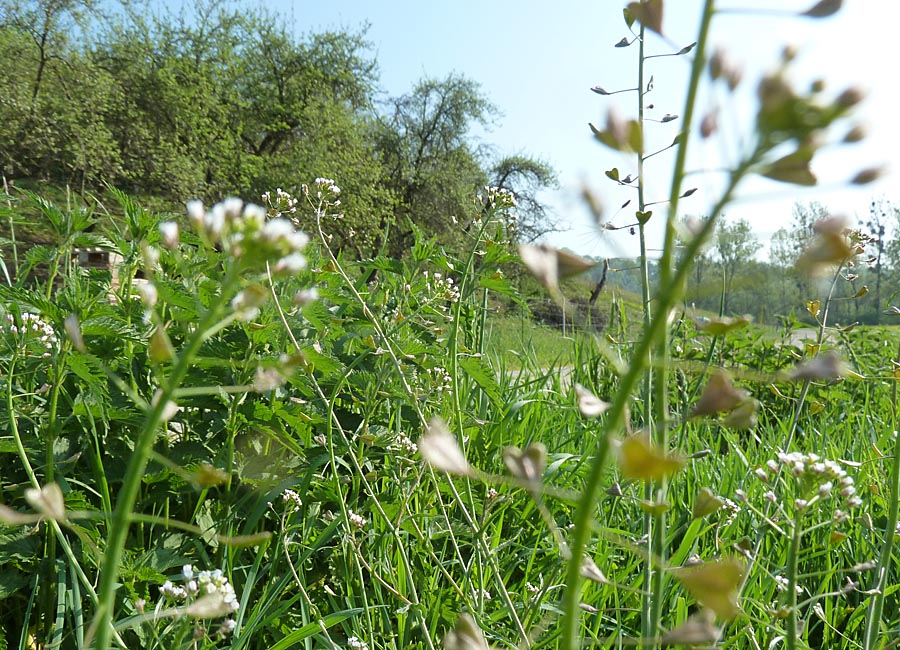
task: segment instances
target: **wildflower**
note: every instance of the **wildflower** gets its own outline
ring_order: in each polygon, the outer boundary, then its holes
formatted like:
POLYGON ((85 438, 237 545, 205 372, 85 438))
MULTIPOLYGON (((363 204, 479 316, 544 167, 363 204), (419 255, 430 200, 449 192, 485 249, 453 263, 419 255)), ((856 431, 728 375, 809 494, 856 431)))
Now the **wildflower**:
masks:
POLYGON ((226 636, 231 633, 236 629, 236 621, 232 619, 225 619, 221 625, 217 633, 218 636, 222 637, 226 636))
MULTIPOLYGON (((817 454, 796 452, 786 453, 782 452, 777 455, 777 463, 771 460, 765 464, 774 473, 782 469, 795 480, 791 483, 785 484, 785 488, 792 491, 794 509, 800 512, 825 499, 834 497, 835 493, 849 507, 856 507, 850 503, 858 505, 862 502, 857 497, 854 480, 837 462, 827 459, 821 459, 817 454)), ((835 512, 835 521, 839 521, 843 514, 839 510, 835 512)))
POLYGON ((203 228, 205 223, 206 213, 202 201, 198 200, 191 200, 186 203, 186 209, 190 223, 199 234, 203 228))
MULTIPOLYGON (((20 317, 18 324, 12 314, 6 313, 7 326, 5 331, 0 324, 0 335, 5 333, 11 335, 13 344, 25 355, 33 355, 48 359, 50 355, 49 351, 53 349, 58 342, 58 338, 53 327, 36 314, 25 312, 20 317)), ((77 342, 73 339, 77 349, 83 349, 83 341, 80 348, 77 342)), ((67 333, 69 326, 69 319, 66 323, 67 333)))
POLYGON ((159 228, 162 240, 164 246, 170 249, 178 248, 179 242, 179 232, 178 223, 171 221, 168 221, 160 223, 159 228))
POLYGON ((286 504, 290 504, 291 512, 298 512, 302 506, 302 501, 298 493, 290 489, 286 489, 281 497, 286 504))
POLYGON ((147 309, 152 310, 156 305, 158 301, 158 292, 154 284, 147 282, 143 282, 138 285, 138 292, 140 293, 142 302, 147 309))
POLYGON ((231 304, 237 319, 243 321, 249 321, 255 318, 259 313, 259 306, 265 303, 268 297, 268 293, 262 285, 258 284, 253 284, 240 292, 232 299, 231 304))
POLYGON ((368 523, 366 519, 360 515, 357 514, 351 510, 348 510, 348 519, 351 524, 357 528, 361 529, 365 527, 368 523))
POLYGON ((311 287, 297 292, 294 297, 294 304, 301 307, 305 306, 319 299, 319 295, 317 290, 315 287, 311 287))
POLYGON ((355 650, 368 650, 368 645, 357 637, 353 636, 347 639, 348 648, 355 650))
POLYGON ((410 454, 415 454, 418 450, 418 446, 409 437, 404 434, 397 435, 395 446, 410 454))

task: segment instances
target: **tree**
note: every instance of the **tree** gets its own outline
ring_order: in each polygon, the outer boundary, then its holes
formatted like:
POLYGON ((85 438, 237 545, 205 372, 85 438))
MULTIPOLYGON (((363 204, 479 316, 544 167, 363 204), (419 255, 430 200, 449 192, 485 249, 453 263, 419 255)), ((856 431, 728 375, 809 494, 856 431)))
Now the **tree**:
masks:
MULTIPOLYGON (((471 212, 472 196, 488 179, 469 140, 470 131, 474 125, 487 126, 497 110, 483 95, 477 83, 453 73, 442 80, 424 79, 417 84, 411 92, 392 101, 392 112, 384 121, 379 140, 379 147, 392 189, 398 198, 397 225, 401 228, 394 245, 407 246, 411 231, 403 226, 403 218, 412 218, 427 231, 439 235, 449 235, 456 226, 452 218, 463 220, 471 212)), ((384 229, 389 226, 387 217, 383 222, 384 229)))
POLYGON ((716 230, 715 250, 717 258, 723 271, 725 296, 724 301, 724 312, 729 312, 729 296, 734 286, 735 275, 741 266, 754 259, 761 246, 754 236, 749 222, 742 218, 732 223, 725 221, 720 222, 716 230))
POLYGON ((116 170, 119 163, 111 135, 103 122, 111 91, 111 80, 91 64, 84 51, 73 48, 71 36, 85 33, 95 3, 87 1, 56 0, 0 1, 0 60, 10 63, 0 68, 0 171, 11 177, 32 176, 57 177, 71 183, 91 183, 116 170))
POLYGON ((518 217, 514 239, 525 242, 532 242, 547 233, 556 230, 558 226, 555 220, 549 215, 546 207, 538 198, 539 192, 545 189, 558 187, 557 173, 546 163, 524 155, 520 154, 505 157, 494 163, 489 171, 492 186, 511 191, 517 199, 517 212, 518 217))
POLYGON ((796 286, 796 275, 795 264, 797 257, 794 250, 791 233, 786 228, 781 228, 773 234, 770 242, 769 257, 770 264, 777 277, 777 282, 779 289, 780 298, 778 311, 786 313, 792 308, 792 296, 790 289, 796 286))
POLYGON ((885 259, 888 245, 886 238, 887 230, 890 225, 891 217, 891 212, 898 212, 898 208, 883 199, 879 202, 872 200, 870 204, 869 216, 863 226, 874 239, 874 268, 876 284, 874 295, 875 305, 875 322, 879 323, 882 309, 881 293, 883 270, 883 263, 885 259))

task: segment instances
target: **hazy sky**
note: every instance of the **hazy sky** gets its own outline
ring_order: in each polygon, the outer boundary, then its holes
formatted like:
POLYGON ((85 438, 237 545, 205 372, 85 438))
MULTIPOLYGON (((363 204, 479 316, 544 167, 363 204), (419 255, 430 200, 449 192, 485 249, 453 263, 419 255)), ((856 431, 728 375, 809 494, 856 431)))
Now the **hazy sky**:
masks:
MULTIPOLYGON (((637 240, 625 231, 601 234, 591 222, 578 190, 586 182, 601 197, 610 217, 635 191, 613 185, 602 173, 615 165, 625 174, 635 172, 634 159, 611 152, 592 139, 587 122, 602 126, 610 103, 629 116, 636 112, 635 92, 604 98, 588 90, 598 84, 610 90, 636 86, 636 46, 618 49, 611 47, 627 34, 618 0, 564 0, 557 2, 526 0, 459 0, 452 2, 333 0, 282 0, 265 4, 280 12, 302 31, 369 25, 368 37, 377 52, 383 88, 392 96, 407 92, 422 76, 441 78, 454 71, 476 80, 502 113, 495 127, 481 137, 502 155, 523 152, 548 160, 560 174, 560 189, 544 196, 570 230, 550 237, 552 243, 592 255, 634 254, 637 240)), ((861 146, 827 148, 813 163, 820 185, 808 190, 758 179, 744 185, 741 201, 728 210, 729 218, 747 218, 764 242, 778 228, 788 223, 793 202, 818 200, 836 212, 864 216, 872 198, 900 199, 896 183, 900 142, 896 61, 900 3, 871 0, 849 0, 837 16, 819 20, 730 13, 715 17, 711 44, 723 46, 746 71, 741 91, 732 98, 719 97, 721 137, 693 143, 689 165, 694 170, 717 168, 734 157, 751 131, 756 84, 762 72, 776 66, 785 43, 797 46, 799 54, 791 76, 802 89, 817 77, 826 80, 827 92, 837 94, 850 84, 863 87, 869 95, 860 113, 870 136, 861 146), (887 164, 889 173, 875 184, 853 191, 842 184, 861 168, 887 164)), ((653 114, 681 113, 690 57, 671 57, 648 61, 646 72, 654 76, 653 114)), ((647 53, 667 53, 695 41, 700 0, 668 0, 663 28, 671 44, 653 35, 648 38, 647 53)), ((685 213, 706 214, 722 174, 692 174, 688 184, 701 190, 681 205, 685 213)), ((666 196, 674 155, 662 154, 647 165, 648 199, 666 196)), ((806 10, 814 0, 733 0, 718 2, 719 8, 770 8, 784 12, 806 10)), ((678 121, 648 126, 647 139, 668 144, 680 129, 678 121)), ((612 222, 627 223, 630 216, 623 211, 612 222)), ((838 140, 849 125, 834 132, 838 140)), ((707 97, 700 111, 711 105, 707 97)))

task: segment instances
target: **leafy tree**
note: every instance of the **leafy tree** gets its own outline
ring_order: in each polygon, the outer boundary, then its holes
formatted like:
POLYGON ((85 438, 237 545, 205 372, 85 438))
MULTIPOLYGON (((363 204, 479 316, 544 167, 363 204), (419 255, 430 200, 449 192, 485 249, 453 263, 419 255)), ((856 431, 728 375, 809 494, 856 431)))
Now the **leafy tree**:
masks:
POLYGON ((874 314, 876 323, 880 321, 882 306, 881 292, 884 267, 884 261, 886 261, 888 244, 886 236, 891 223, 892 212, 897 213, 898 208, 883 200, 879 202, 872 200, 870 204, 870 209, 868 218, 863 225, 865 230, 874 238, 874 258, 875 290, 873 298, 875 302, 874 314))
MULTIPOLYGON (((496 111, 474 82, 457 75, 419 82, 412 91, 393 100, 384 114, 376 103, 378 67, 362 32, 335 31, 297 37, 276 14, 233 9, 220 0, 200 1, 181 14, 148 12, 128 3, 120 13, 103 20, 91 0, 0 0, 0 57, 18 63, 0 70, 0 171, 10 178, 33 177, 96 188, 106 183, 140 194, 150 194, 176 204, 192 197, 214 200, 229 194, 257 201, 263 192, 280 188, 300 195, 303 183, 318 177, 332 178, 345 190, 341 197, 343 216, 325 228, 335 245, 362 257, 371 256, 388 241, 394 254, 406 251, 412 238, 411 223, 447 243, 456 241, 456 223, 475 217, 472 197, 490 181, 515 193, 520 203, 519 238, 531 240, 553 226, 537 194, 555 183, 554 171, 546 164, 519 154, 491 163, 471 134, 473 126, 488 126, 496 111)), ((301 215, 309 229, 314 215, 301 215)))
MULTIPOLYGON (((456 227, 452 218, 461 220, 470 213, 473 193, 489 180, 477 160, 477 152, 470 143, 468 135, 474 125, 487 126, 497 110, 483 95, 477 83, 454 73, 442 80, 425 79, 416 84, 412 91, 393 100, 391 114, 386 117, 379 138, 379 147, 392 189, 398 198, 399 236, 395 243, 402 247, 409 243, 410 229, 403 226, 402 219, 413 217, 419 226, 439 235, 447 235, 456 227)), ((383 228, 390 226, 387 216, 382 223, 383 228)))
POLYGON ((0 3, 0 59, 16 64, 2 66, 0 72, 0 170, 8 176, 50 176, 76 183, 92 183, 117 170, 119 162, 111 136, 104 122, 111 80, 94 67, 84 53, 72 46, 72 35, 83 32, 95 4, 90 2, 36 0, 28 2, 6 0, 0 3))
POLYGON ((538 196, 540 191, 558 186, 557 175, 551 166, 539 160, 521 154, 505 157, 493 164, 490 170, 490 185, 513 192, 517 201, 517 210, 516 239, 527 242, 532 242, 542 236, 557 229, 558 225, 538 196))
POLYGON ((740 219, 732 223, 721 221, 716 231, 715 248, 716 256, 723 272, 725 297, 724 298, 724 312, 729 313, 730 295, 734 286, 735 277, 739 269, 752 260, 761 247, 760 242, 755 238, 748 220, 740 219))

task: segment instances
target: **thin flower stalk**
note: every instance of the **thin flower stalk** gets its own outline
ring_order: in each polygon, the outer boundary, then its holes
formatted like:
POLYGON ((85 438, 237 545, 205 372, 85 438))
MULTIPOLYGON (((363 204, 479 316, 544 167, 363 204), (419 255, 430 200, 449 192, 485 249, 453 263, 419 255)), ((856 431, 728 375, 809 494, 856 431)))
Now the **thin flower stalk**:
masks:
MULTIPOLYGON (((580 567, 592 526, 593 515, 610 446, 609 434, 620 427, 631 392, 640 378, 647 372, 647 360, 652 351, 663 345, 666 339, 667 315, 675 304, 692 261, 714 229, 716 217, 730 200, 736 187, 748 170, 751 163, 746 162, 735 169, 731 174, 727 188, 697 235, 687 246, 683 262, 670 274, 663 265, 657 305, 634 353, 634 361, 621 379, 618 390, 597 441, 590 471, 575 516, 571 559, 567 570, 566 587, 563 597, 562 642, 561 647, 574 650, 580 647, 579 628, 580 610, 578 600, 581 582, 580 567)), ((714 0, 707 0, 702 14, 697 47, 686 100, 686 130, 690 128, 690 122, 705 61, 705 48, 713 13, 714 0)), ((687 137, 678 148, 678 156, 674 173, 673 194, 680 183, 685 170, 687 137)), ((667 229, 667 238, 663 258, 664 264, 670 264, 673 259, 674 236, 669 238, 668 231, 675 228, 673 223, 667 229)))

